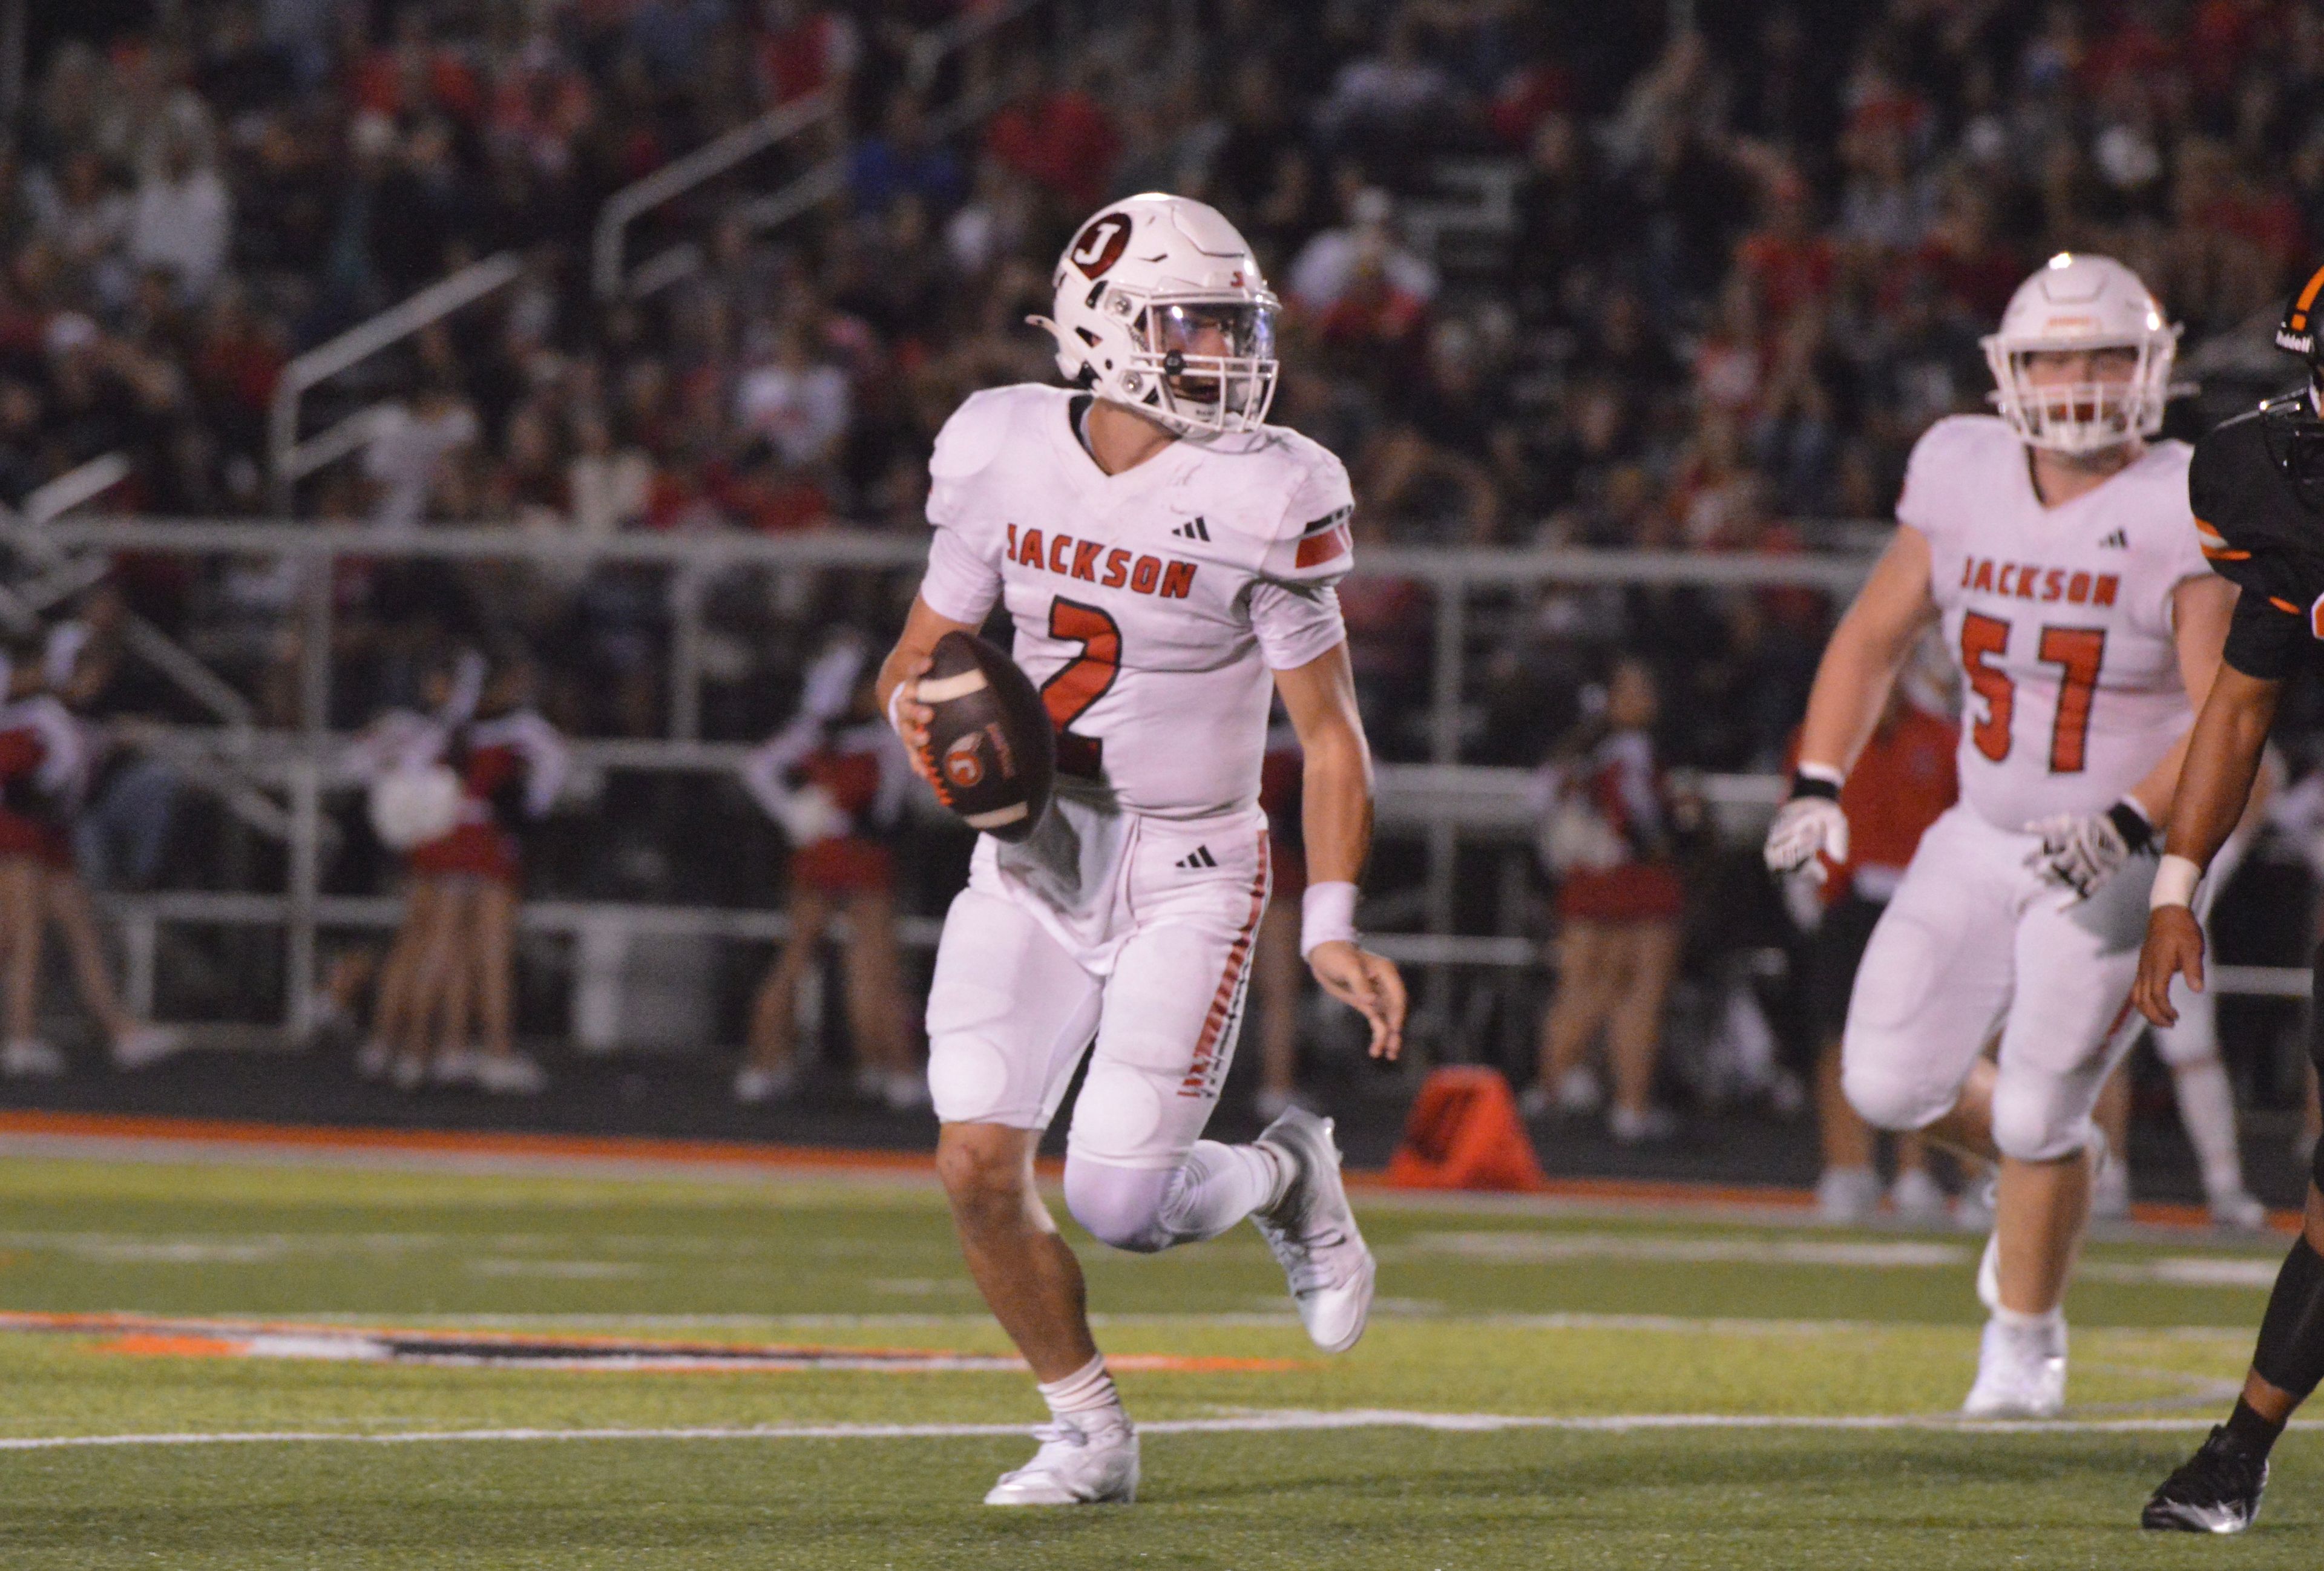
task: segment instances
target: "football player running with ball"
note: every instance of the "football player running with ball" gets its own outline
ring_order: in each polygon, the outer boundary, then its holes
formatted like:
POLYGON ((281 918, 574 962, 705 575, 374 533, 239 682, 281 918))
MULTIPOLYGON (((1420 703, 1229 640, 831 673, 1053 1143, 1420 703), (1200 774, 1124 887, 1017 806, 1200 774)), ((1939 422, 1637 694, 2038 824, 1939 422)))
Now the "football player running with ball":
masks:
POLYGON ((2187 500, 2188 447, 2148 439, 2160 429, 2177 336, 2134 273, 2103 256, 2058 255, 2018 289, 1987 348, 2000 418, 1952 416, 1930 428, 1912 452, 1892 541, 1834 633, 1812 686, 1793 790, 1766 842, 1771 869, 1812 875, 1819 851, 1845 863, 1848 826, 1836 795, 1920 629, 1937 618, 1968 688, 1958 762, 1961 799, 1928 828, 1869 942, 1853 987, 1842 1040, 1843 1090, 1859 1114, 1880 1129, 1921 1131, 1999 1164, 1995 1231, 1978 1275, 1989 1315, 1967 1415, 2048 1417, 2063 1408, 2068 1343, 2061 1300, 2087 1219, 2095 1166, 2105 1158, 2090 1114, 2110 1070, 2133 1040, 2128 1003, 2159 826, 2169 813, 2193 715, 2216 673, 2235 592, 2205 565, 2187 500))
MULTIPOLYGON (((2308 361, 2310 386, 2220 425, 2197 446, 2190 475, 2190 495, 2206 555, 2240 587, 2221 669, 2200 711, 2168 823, 2168 854, 2155 879, 2133 1001, 2150 1020, 2165 1027, 2179 1018, 2170 991, 2179 977, 2198 992, 2204 986, 2204 938, 2196 912, 2199 886, 2246 809, 2283 685, 2324 634, 2324 367, 2314 317, 2324 305, 2324 268, 2292 300, 2277 330, 2276 344, 2308 361)), ((2301 1229, 2276 1279, 2241 1396, 2228 1419, 2151 1497, 2141 1520, 2148 1529, 2233 1534, 2249 1527, 2258 1510, 2271 1448, 2293 1412, 2324 1376, 2324 1147, 2317 1147, 2301 1229)), ((2324 1065, 2324 1029, 2311 1009, 2310 1057, 2324 1065)), ((2324 1003, 2324 948, 2318 949, 2318 1002, 2324 1003)))
POLYGON ((1053 333, 1068 387, 1021 384, 975 393, 945 423, 930 460, 931 559, 902 636, 881 672, 881 698, 926 775, 929 708, 915 688, 943 634, 978 628, 999 602, 1015 622, 1014 658, 1038 685, 1057 735, 1057 790, 1047 815, 1021 844, 983 836, 944 926, 927 1008, 930 1092, 942 1125, 936 1158, 972 1277, 1035 1373, 1052 1414, 1037 1455, 985 1496, 996 1506, 1129 1502, 1139 1480, 1138 1441, 1087 1325, 1082 1274, 1034 1186, 1035 1149, 1084 1055, 1090 1062, 1068 1135, 1063 1188, 1068 1210, 1100 1242, 1142 1253, 1219 1235, 1250 1216, 1285 1270, 1301 1318, 1319 1346, 1342 1351, 1362 1333, 1375 1271, 1342 1189, 1330 1123, 1293 1108, 1248 1146, 1201 1140, 1233 1050, 1270 872, 1265 818, 1257 801, 1271 695, 1280 693, 1305 753, 1303 955, 1323 988, 1367 1016, 1375 1058, 1398 1053, 1406 1000, 1396 967, 1360 947, 1352 919, 1371 823, 1370 768, 1334 588, 1351 564, 1349 479, 1335 457, 1296 432, 1263 423, 1278 373, 1272 334, 1277 306, 1241 235, 1209 206, 1151 193, 1110 205, 1085 225, 1057 263, 1053 333))

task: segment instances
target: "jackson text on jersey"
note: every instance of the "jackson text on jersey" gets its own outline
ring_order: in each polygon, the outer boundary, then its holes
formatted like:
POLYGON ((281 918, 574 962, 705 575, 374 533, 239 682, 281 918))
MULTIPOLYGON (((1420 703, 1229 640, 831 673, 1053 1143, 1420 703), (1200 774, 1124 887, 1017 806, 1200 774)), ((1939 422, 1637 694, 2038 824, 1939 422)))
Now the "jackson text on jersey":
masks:
POLYGON ((2043 604, 2066 603, 2107 607, 2115 605, 2120 587, 2120 575, 2013 562, 1997 562, 1992 558, 1965 556, 1959 587, 1974 592, 1987 592, 2043 604))
POLYGON ((1111 588, 1128 587, 1132 593, 1185 599, 1190 594, 1198 568, 1195 563, 1130 551, 1059 533, 1046 538, 1038 528, 1022 529, 1013 522, 1007 524, 1006 553, 1011 562, 1111 588))

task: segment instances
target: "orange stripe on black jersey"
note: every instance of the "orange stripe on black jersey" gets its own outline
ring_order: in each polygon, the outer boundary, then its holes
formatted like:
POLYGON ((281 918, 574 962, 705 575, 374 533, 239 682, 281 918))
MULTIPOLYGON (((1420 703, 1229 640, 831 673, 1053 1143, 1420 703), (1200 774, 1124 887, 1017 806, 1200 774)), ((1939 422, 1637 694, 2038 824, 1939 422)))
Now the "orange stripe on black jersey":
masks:
POLYGON ((2224 535, 2206 521, 2197 517, 2195 522, 2199 541, 2199 549, 2209 560, 2245 560, 2250 558, 2250 551, 2232 548, 2224 535))
POLYGON ((2288 614, 2296 615, 2301 614, 2301 608, 2296 605, 2277 596, 2268 596, 2269 604, 2288 614))
POLYGON ((2324 290, 2324 268, 2319 268, 2308 281, 2294 302, 2289 325, 2294 333, 2306 331, 2308 313, 2314 303, 2320 290, 2324 290))

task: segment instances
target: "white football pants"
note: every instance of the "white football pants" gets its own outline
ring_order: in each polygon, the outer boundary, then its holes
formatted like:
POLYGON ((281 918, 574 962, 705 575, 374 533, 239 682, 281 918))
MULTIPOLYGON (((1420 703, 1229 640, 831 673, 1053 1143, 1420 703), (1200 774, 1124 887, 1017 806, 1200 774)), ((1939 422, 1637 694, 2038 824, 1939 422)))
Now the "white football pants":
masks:
POLYGON ((1843 1041, 1843 1087, 1851 1105, 1874 1126, 1900 1132, 1923 1128, 1950 1112, 1984 1046, 2000 1031, 1992 1138, 2003 1155, 2031 1161, 2061 1160, 2090 1143, 2090 1110, 2109 1071, 2135 1036, 2130 1000, 2155 860, 2134 857, 2089 900, 2067 905, 2069 892, 2042 878, 2027 861, 2040 847, 2039 836, 1996 828, 1964 805, 1956 805, 1928 828, 1871 938, 1854 983, 1843 1041))

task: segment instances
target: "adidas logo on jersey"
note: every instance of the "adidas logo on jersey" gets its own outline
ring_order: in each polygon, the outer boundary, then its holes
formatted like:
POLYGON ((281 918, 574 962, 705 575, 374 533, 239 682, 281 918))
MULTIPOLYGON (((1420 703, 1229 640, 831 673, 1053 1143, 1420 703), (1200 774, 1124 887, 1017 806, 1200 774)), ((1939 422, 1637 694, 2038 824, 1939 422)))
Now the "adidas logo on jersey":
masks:
POLYGON ((1197 516, 1169 531, 1175 537, 1208 542, 1211 539, 1204 517, 1197 516))
POLYGON ((2101 548, 2108 549, 2127 550, 2129 545, 2125 530, 2118 528, 2103 538, 2098 543, 2101 548))
POLYGON ((1205 846, 1198 846, 1194 851, 1174 864, 1176 867, 1184 870, 1198 870, 1218 867, 1217 861, 1205 846))

